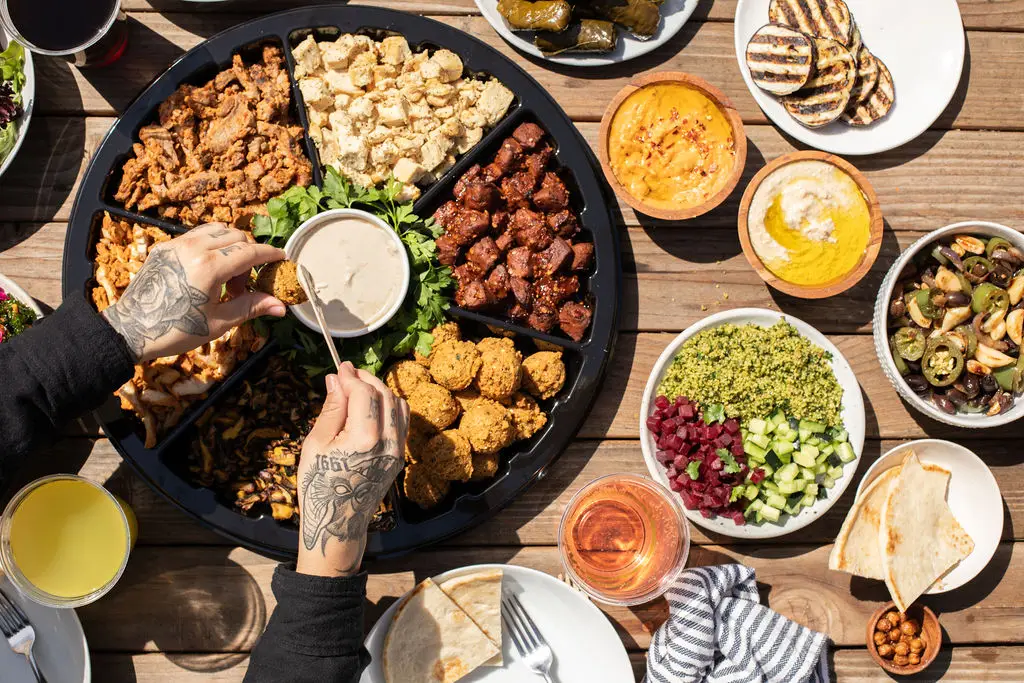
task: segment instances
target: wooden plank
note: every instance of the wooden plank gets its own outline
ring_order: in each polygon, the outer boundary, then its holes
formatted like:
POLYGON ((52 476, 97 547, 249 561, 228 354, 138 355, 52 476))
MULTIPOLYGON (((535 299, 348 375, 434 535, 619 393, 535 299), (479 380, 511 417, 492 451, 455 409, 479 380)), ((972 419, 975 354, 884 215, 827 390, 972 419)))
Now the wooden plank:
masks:
MULTIPOLYGON (((115 68, 80 72, 61 60, 41 57, 37 63, 40 85, 36 106, 38 112, 111 115, 124 109, 140 90, 179 56, 205 38, 239 23, 243 17, 232 14, 171 14, 141 13, 131 16, 129 50, 115 68)), ((1024 35, 1011 33, 967 32, 971 63, 986 65, 964 79, 952 103, 935 126, 939 128, 1024 128, 1024 35)), ((644 59, 649 68, 685 71, 701 76, 721 88, 737 106, 745 121, 762 123, 767 120, 746 87, 736 63, 733 45, 733 25, 723 22, 688 23, 678 37, 644 59)), ((573 70, 555 69, 521 55, 503 41, 481 16, 438 16, 441 21, 484 40, 528 71, 550 92, 558 93, 558 100, 574 119, 598 121, 608 101, 636 73, 636 64, 626 63, 605 68, 599 81, 573 70)))
MULTIPOLYGON (((253 646, 275 604, 269 583, 276 563, 246 550, 209 547, 182 547, 173 549, 138 547, 118 587, 100 601, 78 611, 93 651, 194 653, 246 651, 253 646)), ((778 612, 806 626, 827 633, 838 646, 861 646, 864 641, 864 626, 872 611, 889 596, 883 585, 827 570, 828 546, 761 548, 745 554, 736 547, 696 546, 691 549, 690 567, 738 561, 755 568, 764 601, 778 612)), ((937 611, 950 641, 957 644, 1019 643, 1024 625, 1024 595, 1016 588, 1024 578, 1024 546, 1002 544, 987 569, 963 592, 927 597, 923 601, 937 611)), ((428 551, 365 566, 369 573, 366 624, 372 624, 389 606, 420 579, 463 565, 495 562, 526 566, 557 576, 562 570, 556 549, 549 547, 451 549, 428 551)), ((667 617, 667 602, 659 600, 640 607, 604 609, 629 650, 648 648, 651 634, 667 617)))
MULTIPOLYGON (((212 654, 96 653, 91 657, 94 676, 99 680, 111 683, 241 683, 249 660, 245 655, 212 654)), ((960 646, 944 648, 933 665, 921 675, 900 679, 910 681, 934 681, 939 679, 950 682, 1015 681, 1024 680, 1020 672, 1024 664, 1024 648, 1017 646, 976 647, 960 646)), ((836 650, 833 656, 835 676, 844 683, 866 683, 892 680, 873 662, 865 649, 854 648, 836 650)), ((641 682, 646 671, 646 652, 634 651, 629 653, 637 683, 641 682)))

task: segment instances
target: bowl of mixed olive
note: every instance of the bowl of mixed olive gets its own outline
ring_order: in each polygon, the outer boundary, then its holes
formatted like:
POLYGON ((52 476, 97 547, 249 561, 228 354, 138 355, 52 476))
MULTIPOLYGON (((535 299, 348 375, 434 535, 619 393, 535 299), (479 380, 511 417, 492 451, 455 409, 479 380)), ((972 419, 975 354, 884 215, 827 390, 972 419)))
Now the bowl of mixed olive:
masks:
POLYGON ((882 367, 901 396, 917 409, 942 422, 956 426, 982 428, 1006 424, 1024 415, 1024 354, 1021 350, 1024 332, 1024 235, 1008 227, 989 222, 967 222, 946 226, 927 235, 905 251, 889 271, 881 288, 874 313, 874 342, 882 367))

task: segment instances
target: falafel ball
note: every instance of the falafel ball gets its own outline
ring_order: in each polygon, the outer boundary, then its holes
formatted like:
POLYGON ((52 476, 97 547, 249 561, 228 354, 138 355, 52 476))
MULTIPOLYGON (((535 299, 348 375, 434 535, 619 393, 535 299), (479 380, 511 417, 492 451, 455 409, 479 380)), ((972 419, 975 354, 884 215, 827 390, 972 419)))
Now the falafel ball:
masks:
POLYGON ((308 298, 299 281, 296 264, 289 260, 283 260, 264 265, 258 273, 255 285, 257 290, 274 296, 287 305, 296 305, 306 302, 308 298))
POLYGON ((472 386, 464 390, 452 393, 459 405, 464 413, 482 400, 487 400, 482 397, 479 391, 476 387, 472 386))
POLYGON ((476 454, 472 456, 472 460, 473 472, 471 477, 471 481, 476 481, 493 478, 497 473, 500 463, 500 453, 493 453, 491 454, 476 454))
POLYGON ((449 340, 434 346, 431 354, 429 371, 435 382, 446 389, 453 391, 459 391, 467 388, 474 380, 481 366, 481 355, 473 342, 454 340, 449 340))
POLYGON ((459 405, 448 390, 438 385, 424 382, 415 386, 407 398, 414 428, 425 428, 440 431, 450 426, 458 417, 460 410, 459 405))
POLYGON ((507 399, 519 388, 521 381, 522 354, 516 349, 514 342, 510 338, 489 337, 476 344, 481 356, 481 364, 475 384, 483 396, 497 400, 507 399))
POLYGON ((512 396, 508 410, 515 432, 515 441, 526 440, 543 428, 547 421, 547 415, 539 407, 536 401, 531 397, 523 393, 517 392, 512 396))
POLYGON ((433 338, 430 356, 424 356, 417 351, 414 354, 416 362, 426 367, 430 366, 433 355, 433 350, 438 345, 446 341, 461 341, 462 337, 461 330, 456 322, 446 322, 437 326, 430 332, 433 338))
POLYGON ((472 475, 473 471, 471 446, 467 437, 456 429, 449 429, 434 436, 427 443, 422 452, 422 463, 431 468, 434 473, 448 481, 468 481, 472 475))
POLYGON ((496 453, 511 443, 515 434, 510 416, 504 407, 490 401, 482 401, 465 413, 460 422, 459 428, 468 439, 474 453, 496 453))
POLYGON ((528 356, 522 363, 522 386, 527 392, 540 399, 548 399, 558 394, 564 386, 566 375, 566 371, 561 352, 541 351, 528 356))
POLYGON ((385 374, 385 384, 397 395, 405 399, 415 386, 424 382, 432 382, 431 377, 426 368, 416 362, 408 360, 403 360, 391 366, 385 374))
POLYGON ((424 510, 432 508, 442 501, 450 489, 450 484, 436 475, 429 467, 419 463, 412 463, 405 466, 404 471, 403 489, 406 497, 424 510))

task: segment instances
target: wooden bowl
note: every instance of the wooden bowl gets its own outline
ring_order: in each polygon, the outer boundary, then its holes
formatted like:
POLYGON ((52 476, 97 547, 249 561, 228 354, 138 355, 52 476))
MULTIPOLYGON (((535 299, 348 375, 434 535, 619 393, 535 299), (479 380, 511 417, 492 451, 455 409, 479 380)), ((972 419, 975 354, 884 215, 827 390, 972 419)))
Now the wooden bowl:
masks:
POLYGON ((735 188, 743 172, 746 161, 747 141, 741 117, 725 94, 701 78, 682 72, 657 72, 638 76, 631 80, 629 84, 622 88, 611 101, 602 118, 598 140, 598 154, 605 177, 618 196, 636 211, 659 219, 676 221, 690 219, 708 212, 722 203, 735 188), (696 90, 708 97, 725 115, 732 128, 736 155, 734 167, 725 185, 714 195, 700 205, 678 209, 668 209, 652 206, 629 193, 617 179, 610 165, 608 138, 612 119, 625 99, 641 88, 658 83, 680 83, 696 90))
POLYGON ((891 661, 880 656, 873 640, 875 625, 885 613, 898 609, 892 601, 876 610, 867 624, 866 635, 867 648, 873 660, 886 671, 895 675, 911 675, 919 673, 933 663, 942 645, 942 638, 941 629, 938 619, 932 610, 922 605, 911 605, 908 610, 908 616, 918 621, 922 626, 922 634, 927 643, 919 664, 911 666, 897 666, 891 661))
POLYGON ((744 255, 757 274, 771 287, 796 297, 810 299, 826 298, 843 292, 855 285, 866 275, 876 260, 880 249, 883 232, 883 218, 878 198, 870 183, 864 175, 844 159, 828 153, 815 151, 800 151, 781 156, 768 164, 755 175, 747 187, 742 198, 738 218, 738 232, 744 255), (820 285, 810 286, 790 283, 774 275, 765 265, 755 251, 751 243, 748 230, 748 216, 752 200, 760 184, 772 173, 782 167, 795 162, 809 160, 823 161, 838 167, 852 178, 863 193, 867 201, 870 215, 869 240, 865 253, 858 264, 842 278, 820 285))

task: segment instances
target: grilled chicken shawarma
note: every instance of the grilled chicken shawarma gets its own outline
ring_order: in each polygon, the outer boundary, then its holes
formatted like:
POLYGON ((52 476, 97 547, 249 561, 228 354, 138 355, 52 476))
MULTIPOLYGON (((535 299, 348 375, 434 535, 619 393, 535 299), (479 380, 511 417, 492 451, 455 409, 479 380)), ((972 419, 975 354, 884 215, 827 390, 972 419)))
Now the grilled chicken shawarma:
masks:
POLYGON ((748 43, 746 50, 746 61, 755 84, 762 89, 776 95, 787 95, 795 92, 806 85, 814 69, 815 51, 813 39, 791 28, 774 24, 768 24, 757 31, 748 43))
POLYGON ((847 47, 851 46, 854 28, 854 20, 844 0, 772 0, 769 9, 769 20, 774 23, 790 27, 810 36, 832 39, 847 47))
POLYGON ((783 97, 782 101, 787 111, 802 124, 809 127, 820 127, 832 122, 841 116, 849 103, 857 75, 857 64, 852 54, 842 45, 836 41, 818 37, 815 41, 817 55, 815 72, 805 88, 794 94, 783 97))
POLYGON ((867 126, 879 120, 888 114, 895 101, 895 88, 893 79, 887 67, 875 57, 879 72, 877 85, 866 100, 862 102, 852 102, 847 108, 843 115, 843 120, 854 126, 867 126))

